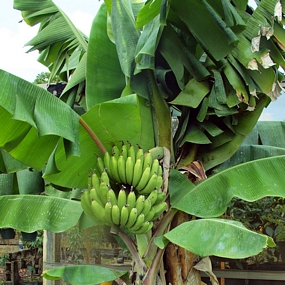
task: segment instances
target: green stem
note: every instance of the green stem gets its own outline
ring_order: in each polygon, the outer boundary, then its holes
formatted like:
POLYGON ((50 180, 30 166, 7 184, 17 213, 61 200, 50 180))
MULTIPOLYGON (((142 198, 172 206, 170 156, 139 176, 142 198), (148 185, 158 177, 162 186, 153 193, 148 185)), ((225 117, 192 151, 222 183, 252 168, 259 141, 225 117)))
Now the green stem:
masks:
POLYGON ((158 133, 157 136, 158 141, 156 145, 168 148, 172 155, 172 161, 174 161, 173 151, 172 126, 172 121, 169 107, 167 103, 164 99, 160 91, 155 78, 153 71, 149 70, 149 75, 151 83, 151 98, 154 110, 155 124, 154 124, 157 128, 158 133))
POLYGON ((176 209, 170 209, 165 215, 161 221, 158 227, 154 233, 150 241, 145 254, 144 259, 146 262, 147 264, 148 260, 150 263, 154 258, 156 254, 157 250, 157 247, 154 242, 155 237, 159 236, 164 234, 168 226, 171 222, 178 210, 176 209))
POLYGON ((156 284, 156 277, 162 260, 163 254, 165 250, 166 249, 159 249, 156 254, 146 275, 145 276, 143 284, 147 285, 156 284))
POLYGON ((81 116, 79 120, 80 123, 83 127, 88 133, 96 144, 97 144, 98 147, 102 153, 103 154, 107 151, 102 143, 97 136, 84 120, 83 120, 81 116))
POLYGON ((132 258, 136 266, 138 266, 139 269, 142 273, 147 270, 145 269, 147 268, 146 265, 140 256, 139 255, 136 246, 130 237, 122 230, 121 229, 118 233, 118 235, 123 241, 127 247, 130 252, 132 256, 132 258))

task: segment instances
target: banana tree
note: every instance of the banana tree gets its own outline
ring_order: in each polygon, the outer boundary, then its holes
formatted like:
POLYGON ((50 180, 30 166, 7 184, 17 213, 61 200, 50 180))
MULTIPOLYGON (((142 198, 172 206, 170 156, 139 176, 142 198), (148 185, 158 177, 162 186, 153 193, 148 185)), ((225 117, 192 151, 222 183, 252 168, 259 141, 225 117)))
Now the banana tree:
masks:
MULTIPOLYGON (((128 284, 155 284, 156 280, 166 284, 199 284, 199 266, 194 267, 194 261, 213 255, 235 258, 251 256, 274 244, 270 238, 250 231, 237 222, 217 219, 225 210, 231 198, 236 196, 250 201, 269 195, 284 197, 284 182, 280 178, 284 163, 283 156, 254 161, 229 169, 205 179, 212 169, 231 157, 254 127, 264 107, 280 95, 282 76, 279 69, 284 67, 284 31, 282 26, 284 1, 263 0, 254 11, 243 1, 199 1, 189 0, 165 1, 159 0, 142 2, 127 0, 115 1, 105 0, 93 22, 89 39, 74 27, 63 12, 51 0, 32 1, 14 0, 14 8, 21 10, 24 19, 30 26, 40 22, 39 34, 27 44, 40 51, 40 61, 49 66, 52 72, 70 80, 60 100, 40 88, 4 71, 0 71, 1 136, 0 146, 3 150, 1 171, 12 172, 28 167, 44 171, 43 178, 57 187, 84 189, 84 193, 89 193, 90 176, 108 171, 117 200, 122 185, 130 192, 138 186, 127 183, 122 183, 105 164, 102 170, 101 161, 106 156, 115 157, 128 141, 133 146, 139 145, 137 154, 143 150, 143 156, 158 149, 163 178, 162 191, 165 195, 166 210, 152 221, 150 230, 140 235, 133 228, 134 238, 130 238, 128 228, 111 226, 111 231, 123 240, 133 255, 134 264, 129 277, 124 271, 93 266, 65 267, 46 271, 44 277, 52 279, 64 279, 71 284, 93 284, 120 278, 128 284), (80 117, 73 109, 75 101, 86 110, 80 117), (272 169, 273 175, 268 177, 268 169, 272 169), (7 156, 12 163, 4 163, 7 156)), ((78 201, 55 196, 7 195, 0 197, 1 209, 14 209, 1 212, 0 227, 13 227, 27 232, 42 228, 58 233, 78 222, 84 227, 110 223, 92 213, 78 201)))

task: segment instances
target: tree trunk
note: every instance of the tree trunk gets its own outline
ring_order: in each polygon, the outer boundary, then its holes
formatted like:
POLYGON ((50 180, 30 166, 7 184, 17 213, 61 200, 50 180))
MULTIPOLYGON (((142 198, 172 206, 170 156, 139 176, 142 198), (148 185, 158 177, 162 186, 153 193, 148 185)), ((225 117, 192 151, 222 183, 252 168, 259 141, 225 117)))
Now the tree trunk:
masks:
MULTIPOLYGON (((164 265, 166 273, 166 284, 179 285, 198 285, 202 284, 201 279, 200 272, 193 268, 195 264, 197 257, 196 255, 174 244, 169 243, 166 248, 164 256, 164 265)), ((181 224, 181 223, 189 221, 190 217, 189 215, 183 212, 179 211, 175 216, 171 224, 171 228, 174 228, 181 224)))

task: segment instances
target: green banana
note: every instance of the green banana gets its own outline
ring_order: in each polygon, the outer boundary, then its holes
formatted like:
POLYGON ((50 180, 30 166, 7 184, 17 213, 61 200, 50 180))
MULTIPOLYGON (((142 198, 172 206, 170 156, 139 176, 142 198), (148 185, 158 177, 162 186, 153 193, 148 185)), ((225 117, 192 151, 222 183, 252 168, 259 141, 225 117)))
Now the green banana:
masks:
POLYGON ((128 149, 128 157, 131 157, 133 162, 137 161, 136 160, 136 153, 135 148, 131 143, 128 149))
POLYGON ((155 219, 159 216, 165 211, 167 207, 167 203, 166 202, 162 202, 162 203, 152 206, 152 209, 155 213, 154 219, 155 219))
POLYGON ((128 206, 126 205, 124 205, 121 210, 120 220, 120 224, 121 226, 125 226, 127 222, 129 217, 129 213, 128 206))
POLYGON ((93 213, 97 220, 98 221, 105 223, 106 223, 105 212, 105 208, 100 205, 102 204, 100 204, 95 200, 94 199, 91 203, 91 206, 93 213))
POLYGON ((108 191, 107 196, 107 201, 108 201, 113 205, 111 206, 116 205, 117 205, 117 198, 115 193, 113 189, 110 188, 108 191))
POLYGON ((148 166, 143 172, 141 178, 139 182, 136 186, 135 188, 139 191, 143 189, 147 184, 149 180, 150 176, 150 167, 148 166))
POLYGON ((134 159, 133 161, 132 157, 128 157, 126 161, 126 180, 127 184, 131 185, 132 183, 134 171, 134 159))
POLYGON ((128 221, 127 220, 126 227, 128 228, 134 225, 136 221, 138 214, 137 215, 137 210, 136 208, 132 208, 129 214, 128 221))
POLYGON ((151 200, 148 198, 144 201, 144 206, 142 212, 145 216, 147 215, 150 210, 152 206, 151 200))
POLYGON ((150 194, 153 190, 157 189, 157 184, 158 178, 157 174, 154 173, 150 178, 147 184, 143 189, 138 191, 141 194, 145 195, 150 194))
POLYGON ((127 196, 127 203, 129 207, 130 210, 135 207, 136 203, 136 195, 134 191, 130 191, 128 195, 127 196))
POLYGON ((114 156, 111 156, 110 164, 110 168, 111 178, 117 182, 120 182, 120 179, 118 171, 118 162, 117 158, 113 155, 114 156))
POLYGON ((105 152, 104 155, 103 159, 104 161, 105 168, 108 174, 109 176, 110 174, 110 163, 111 157, 109 153, 110 152, 105 152))
POLYGON ((112 149, 112 156, 115 156, 116 159, 118 159, 120 154, 120 150, 119 150, 118 146, 114 145, 112 149))
POLYGON ((152 164, 151 167, 150 176, 154 175, 152 174, 157 174, 159 166, 160 166, 158 159, 154 159, 152 164))
POLYGON ((93 220, 94 220, 94 216, 91 206, 91 199, 89 194, 88 191, 84 191, 81 197, 81 205, 84 212, 87 216, 93 220))
POLYGON ((105 169, 104 170, 101 175, 101 181, 103 181, 106 185, 110 185, 110 182, 109 177, 105 169))
POLYGON ((105 168, 104 162, 103 161, 101 157, 99 156, 97 156, 97 168, 99 172, 99 173, 103 173, 103 172, 105 168))
POLYGON ((118 159, 118 165, 117 163, 118 168, 118 172, 119 178, 122 183, 127 183, 126 174, 126 161, 124 157, 122 156, 124 155, 120 155, 118 159))
POLYGON ((162 176, 163 174, 163 170, 161 165, 159 165, 157 170, 157 174, 158 176, 162 176))
POLYGON ((108 225, 112 225, 113 224, 112 217, 112 204, 108 201, 105 205, 105 215, 106 221, 108 225))
POLYGON ((151 167, 153 163, 153 161, 152 154, 149 152, 147 152, 144 156, 143 168, 143 172, 147 167, 151 167))
POLYGON ((138 230, 133 231, 133 233, 138 235, 141 234, 147 233, 153 226, 153 222, 145 221, 138 230))
POLYGON ((127 203, 127 198, 126 191, 123 189, 122 188, 119 192, 118 197, 118 203, 117 203, 120 209, 121 210, 127 203))
POLYGON ((163 182, 163 177, 160 175, 158 175, 157 178, 157 186, 156 187, 158 190, 162 188, 163 182))
POLYGON ((149 151, 152 155, 153 159, 162 159, 164 156, 164 148, 162 147, 154 147, 156 148, 149 149, 148 153, 149 151))
POLYGON ((92 201, 95 200, 99 203, 100 203, 101 206, 104 206, 104 201, 103 203, 99 195, 98 190, 99 189, 91 188, 90 193, 89 191, 90 198, 91 196, 92 201))
POLYGON ((148 199, 150 200, 152 205, 154 205, 156 202, 158 195, 158 190, 156 189, 152 191, 149 195, 147 199, 148 199))
POLYGON ((119 205, 113 205, 112 208, 112 221, 115 225, 119 225, 120 223, 120 210, 118 206, 119 205))
POLYGON ((136 187, 136 186, 139 182, 141 178, 142 174, 142 161, 141 159, 137 159, 134 166, 134 170, 132 183, 131 185, 135 187, 136 187))
POLYGON ((145 197, 144 195, 141 195, 137 198, 135 207, 137 210, 137 214, 139 215, 142 211, 144 207, 145 197))
POLYGON ((107 194, 108 196, 109 187, 105 182, 101 181, 99 188, 99 192, 96 188, 96 193, 97 191, 99 198, 100 196, 100 200, 101 200, 103 205, 105 205, 108 200, 107 194))
POLYGON ((126 144, 122 141, 122 142, 121 154, 124 158, 126 162, 128 155, 128 148, 127 144, 126 144))
POLYGON ((153 221, 155 216, 155 211, 151 209, 148 213, 149 214, 145 215, 145 220, 148 221, 153 221))
POLYGON ((98 189, 100 184, 100 182, 99 178, 95 172, 93 174, 92 172, 91 179, 92 183, 92 187, 95 187, 93 188, 98 189))
POLYGON ((137 230, 141 227, 145 220, 145 215, 141 213, 142 214, 139 214, 136 220, 136 221, 133 226, 128 228, 129 231, 132 232, 137 230))
POLYGON ((164 201, 166 197, 166 193, 165 193, 161 191, 159 193, 158 191, 157 198, 157 199, 154 204, 155 205, 159 204, 164 201))
POLYGON ((139 147, 137 152, 136 155, 136 160, 141 159, 143 161, 144 152, 142 148, 140 147, 139 147))

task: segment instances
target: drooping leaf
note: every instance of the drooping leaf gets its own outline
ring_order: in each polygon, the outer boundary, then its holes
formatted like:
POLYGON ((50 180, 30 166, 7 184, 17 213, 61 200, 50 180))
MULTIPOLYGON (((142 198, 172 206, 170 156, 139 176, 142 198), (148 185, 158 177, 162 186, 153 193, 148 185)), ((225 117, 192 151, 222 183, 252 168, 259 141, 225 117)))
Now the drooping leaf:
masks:
POLYGON ((115 280, 128 272, 124 270, 117 270, 101 266, 93 265, 73 265, 71 266, 61 267, 53 269, 48 270, 43 273, 43 277, 49 280, 63 280, 69 284, 80 285, 86 285, 101 284, 99 283, 115 280))
POLYGON ((196 254, 202 257, 210 256, 213 255, 222 257, 238 259, 256 255, 269 245, 273 246, 274 242, 269 237, 251 231, 246 228, 240 223, 235 221, 220 219, 201 219, 183 223, 164 235, 163 238, 196 254))
POLYGON ((4 71, 0 70, 1 81, 0 84, 0 104, 2 108, 0 109, 1 127, 2 135, 0 139, 0 146, 9 152, 16 159, 36 169, 41 170, 61 137, 75 145, 71 155, 79 155, 78 126, 79 117, 70 107, 45 90, 37 86, 4 71))
POLYGON ((27 232, 32 232, 40 229, 44 229, 53 232, 62 232, 76 225, 82 213, 81 202, 59 198, 35 195, 6 195, 4 196, 0 196, 0 205, 1 209, 0 214, 0 227, 12 227, 12 228, 27 232))
MULTIPOLYGON (((285 155, 281 156, 266 158, 248 162, 233 167, 216 174, 201 182, 193 189, 193 185, 184 179, 183 186, 181 186, 181 192, 185 193, 184 197, 179 199, 175 198, 172 206, 175 208, 199 217, 218 217, 224 213, 228 204, 233 197, 237 197, 247 201, 254 201, 266 196, 274 196, 285 197, 285 185, 283 177, 285 166, 285 155)), ((170 193, 176 193, 180 191, 171 187, 171 179, 183 179, 178 177, 182 174, 174 170, 172 172, 173 178, 170 178, 170 182, 169 187, 170 193)))

